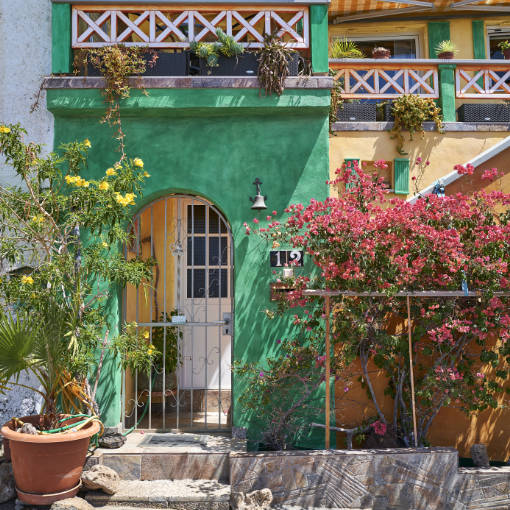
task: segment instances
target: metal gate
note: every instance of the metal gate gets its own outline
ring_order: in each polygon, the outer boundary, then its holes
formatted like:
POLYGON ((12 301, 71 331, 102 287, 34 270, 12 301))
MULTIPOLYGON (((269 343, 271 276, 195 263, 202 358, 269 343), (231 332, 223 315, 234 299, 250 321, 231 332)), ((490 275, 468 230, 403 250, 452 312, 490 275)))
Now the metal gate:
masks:
POLYGON ((148 293, 129 285, 124 294, 124 319, 128 322, 135 321, 148 343, 161 353, 154 361, 150 374, 125 372, 123 376, 123 426, 149 430, 223 430, 231 427, 231 368, 233 328, 233 247, 231 229, 218 209, 204 199, 185 195, 171 195, 153 202, 138 213, 133 221, 134 243, 125 250, 127 258, 152 256, 156 261, 153 286, 148 293))

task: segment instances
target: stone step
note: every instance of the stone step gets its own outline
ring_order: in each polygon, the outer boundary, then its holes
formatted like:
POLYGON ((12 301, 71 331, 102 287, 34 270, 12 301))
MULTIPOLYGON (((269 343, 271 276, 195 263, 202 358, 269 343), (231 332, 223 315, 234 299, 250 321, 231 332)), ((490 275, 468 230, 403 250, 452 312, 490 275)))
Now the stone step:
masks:
POLYGON ((230 485, 224 484, 214 480, 155 480, 153 481, 121 481, 116 495, 108 495, 98 491, 92 491, 85 494, 85 499, 92 505, 96 507, 110 507, 165 508, 176 510, 228 510, 230 499, 230 485))

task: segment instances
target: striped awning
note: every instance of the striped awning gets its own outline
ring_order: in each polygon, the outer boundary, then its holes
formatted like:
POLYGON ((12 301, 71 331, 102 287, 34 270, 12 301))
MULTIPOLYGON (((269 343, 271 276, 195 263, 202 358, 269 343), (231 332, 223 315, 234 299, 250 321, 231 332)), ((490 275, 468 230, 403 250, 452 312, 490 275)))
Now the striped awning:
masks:
POLYGON ((336 18, 341 22, 342 18, 346 17, 346 21, 353 17, 364 15, 363 17, 370 18, 372 13, 376 17, 383 15, 401 14, 424 11, 446 11, 450 12, 461 11, 477 11, 510 13, 510 4, 509 0, 423 0, 386 0, 382 1, 376 0, 331 0, 329 11, 331 17, 336 18))

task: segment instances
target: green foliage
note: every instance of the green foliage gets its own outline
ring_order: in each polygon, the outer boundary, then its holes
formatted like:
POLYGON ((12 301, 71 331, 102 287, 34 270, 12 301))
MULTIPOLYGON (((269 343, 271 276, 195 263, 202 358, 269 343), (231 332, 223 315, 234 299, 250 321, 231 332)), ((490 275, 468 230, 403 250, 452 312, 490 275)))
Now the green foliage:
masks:
POLYGON ((243 364, 235 361, 234 369, 244 380, 245 388, 239 399, 239 403, 245 413, 251 413, 259 423, 263 433, 259 440, 265 447, 274 450, 292 449, 302 435, 309 427, 306 417, 312 414, 318 415, 323 410, 323 402, 317 398, 317 390, 324 380, 323 370, 324 358, 321 354, 324 348, 319 335, 307 345, 302 345, 297 341, 280 341, 277 355, 268 359, 263 367, 251 363, 243 364))
MULTIPOLYGON (((182 364, 182 357, 178 347, 178 342, 183 336, 182 332, 176 327, 154 327, 152 331, 152 343, 158 351, 158 353, 155 358, 154 362, 159 370, 163 370, 163 353, 165 350, 165 370, 167 373, 171 373, 175 371, 178 365, 182 364), (166 340, 166 348, 165 345, 165 338, 166 340)), ((179 314, 176 310, 172 310, 171 314, 165 313, 161 313, 160 322, 166 322, 171 323, 171 317, 179 314)))
POLYGON ((443 130, 440 107, 439 109, 432 98, 423 98, 417 95, 410 94, 408 95, 403 95, 393 102, 394 127, 392 128, 393 138, 397 138, 397 152, 402 155, 406 154, 403 149, 404 139, 402 132, 404 130, 409 131, 411 141, 415 133, 424 134, 423 123, 426 121, 434 121, 439 132, 443 134, 443 130))
POLYGON ((121 356, 123 370, 129 369, 140 372, 150 373, 152 364, 156 359, 162 355, 153 344, 149 344, 149 336, 148 332, 141 332, 136 322, 132 322, 126 324, 122 333, 114 340, 113 345, 114 351, 121 356))
POLYGON ((336 39, 330 46, 329 50, 329 54, 330 58, 337 59, 347 58, 350 59, 358 59, 365 58, 365 55, 363 53, 358 47, 355 42, 346 38, 341 39, 336 39))
POLYGON ((501 41, 497 46, 503 51, 509 49, 510 49, 510 42, 507 40, 503 41, 501 41))
POLYGON ((288 65, 290 60, 295 52, 286 47, 285 43, 274 34, 267 34, 264 39, 264 45, 259 52, 259 61, 258 76, 260 87, 265 90, 266 95, 274 93, 281 95, 285 89, 284 84, 289 72, 288 65))
POLYGON ((22 369, 29 369, 48 383, 44 388, 46 407, 53 414, 58 400, 63 409, 75 409, 81 405, 92 406, 94 394, 84 394, 87 378, 94 370, 96 352, 102 346, 109 348, 101 338, 114 327, 107 314, 107 303, 111 293, 128 284, 145 287, 152 279, 153 259, 125 260, 120 249, 132 240, 127 228, 130 221, 130 208, 141 194, 141 187, 149 174, 143 169, 143 160, 126 158, 107 170, 104 176, 96 180, 85 180, 80 174, 86 167, 90 140, 61 145, 60 152, 42 158, 40 145, 23 143, 24 130, 18 125, 0 126, 0 153, 13 168, 22 185, 0 187, 0 262, 5 272, 0 281, 0 302, 5 310, 11 310, 21 321, 9 329, 4 323, 6 348, 0 350, 0 385, 5 389, 16 383, 8 380, 22 369), (7 337, 14 338, 13 331, 18 331, 16 338, 26 334, 25 340, 7 345, 7 337), (43 331, 36 327, 34 336, 20 326, 32 327, 43 324, 43 331), (17 354, 18 364, 13 364, 13 348, 19 349, 17 354), (14 270, 21 266, 27 267, 23 274, 14 270))
POLYGON ((451 53, 455 54, 459 52, 455 44, 450 40, 443 40, 435 47, 436 55, 439 55, 443 53, 451 53))
POLYGON ((225 34, 221 28, 216 28, 216 34, 219 41, 213 42, 193 42, 190 44, 190 48, 197 56, 206 60, 209 67, 213 67, 218 66, 218 60, 220 56, 224 56, 228 58, 233 58, 244 53, 244 48, 240 43, 236 42, 233 36, 225 34))

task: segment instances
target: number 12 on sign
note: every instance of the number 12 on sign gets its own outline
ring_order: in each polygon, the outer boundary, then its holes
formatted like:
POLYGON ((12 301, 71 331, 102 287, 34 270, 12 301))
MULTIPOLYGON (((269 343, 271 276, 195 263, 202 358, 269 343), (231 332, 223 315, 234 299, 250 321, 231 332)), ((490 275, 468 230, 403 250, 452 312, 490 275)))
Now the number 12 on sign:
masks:
POLYGON ((297 250, 279 250, 275 251, 270 251, 270 267, 282 267, 286 265, 291 266, 289 265, 302 267, 304 258, 303 251, 297 250))

